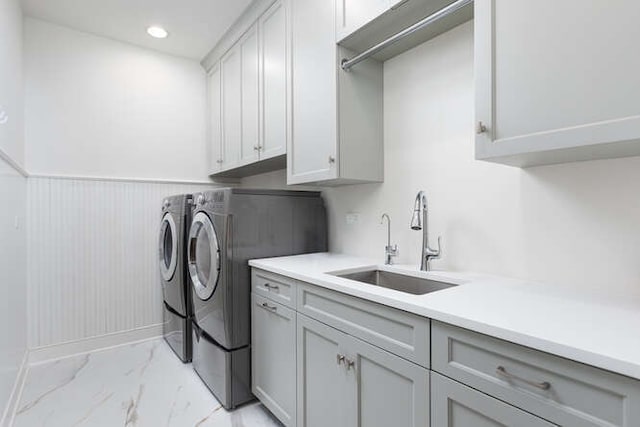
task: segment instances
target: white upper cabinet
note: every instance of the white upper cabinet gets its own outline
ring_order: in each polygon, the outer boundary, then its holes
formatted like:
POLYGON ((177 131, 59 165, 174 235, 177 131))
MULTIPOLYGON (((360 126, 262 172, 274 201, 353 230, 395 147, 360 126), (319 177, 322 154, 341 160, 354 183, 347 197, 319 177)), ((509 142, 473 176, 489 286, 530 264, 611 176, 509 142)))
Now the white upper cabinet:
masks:
POLYGON ((242 121, 242 93, 241 54, 240 45, 236 44, 233 48, 226 53, 221 60, 222 94, 222 165, 223 169, 227 169, 239 166, 241 159, 242 121))
POLYGON ((382 93, 383 84, 382 63, 372 59, 361 63, 348 72, 342 71, 339 65, 341 60, 354 54, 337 45, 335 39, 336 17, 336 3, 332 1, 300 0, 289 0, 291 19, 292 107, 292 134, 288 141, 287 158, 288 184, 294 184, 322 182, 329 185, 363 182, 379 182, 383 180, 383 139, 382 118, 383 114, 382 93))
POLYGON ((259 49, 257 25, 254 25, 243 37, 239 43, 241 55, 241 109, 242 113, 241 120, 242 127, 241 134, 241 164, 247 164, 258 160, 260 140, 259 135, 260 118, 259 109, 259 49))
POLYGON ((221 149, 218 149, 217 140, 211 137, 211 154, 218 157, 212 161, 210 172, 215 177, 236 178, 286 167, 285 157, 290 124, 288 98, 290 91, 290 71, 288 58, 287 15, 285 4, 281 1, 259 1, 254 4, 249 12, 243 16, 243 21, 232 27, 219 44, 202 63, 213 67, 209 74, 220 80, 220 91, 209 90, 209 100, 211 121, 210 128, 221 135, 221 149), (214 95, 220 98, 219 111, 216 110, 214 95), (220 72, 215 71, 219 66, 220 72))
POLYGON ((287 66, 288 48, 286 6, 279 0, 259 19, 260 39, 260 46, 261 88, 262 97, 261 101, 262 121, 261 143, 259 145, 261 159, 267 159, 286 154, 289 121, 287 100, 290 93, 289 85, 290 77, 290 70, 287 66))
POLYGON ((640 155, 640 56, 636 54, 640 31, 640 1, 622 0, 611 4, 597 0, 565 0, 553 3, 524 0, 475 0, 476 131, 476 158, 522 167, 594 159, 640 155))
POLYGON ((209 112, 208 123, 208 135, 210 151, 209 154, 209 166, 211 171, 216 172, 222 168, 222 137, 221 114, 221 74, 219 65, 215 65, 209 73, 207 85, 208 87, 208 108, 209 112))

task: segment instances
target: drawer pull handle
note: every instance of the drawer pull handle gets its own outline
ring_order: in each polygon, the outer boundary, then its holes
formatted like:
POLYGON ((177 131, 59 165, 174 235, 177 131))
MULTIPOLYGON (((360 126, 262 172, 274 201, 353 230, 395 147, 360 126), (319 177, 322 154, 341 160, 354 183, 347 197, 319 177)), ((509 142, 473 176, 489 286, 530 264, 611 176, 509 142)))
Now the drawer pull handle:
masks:
POLYGON ((502 366, 499 366, 496 370, 497 374, 506 378, 515 380, 524 383, 542 390, 548 390, 551 388, 551 384, 548 382, 536 382, 528 380, 510 373, 502 366))
POLYGON ((269 310, 274 312, 277 311, 277 307, 275 306, 271 306, 267 303, 265 302, 261 304, 261 306, 269 310))
POLYGON ((272 285, 268 283, 265 283, 264 286, 266 288, 270 291, 273 290, 278 290, 279 288, 280 287, 276 285, 272 285))
POLYGON ((345 356, 340 354, 337 354, 336 358, 337 362, 338 365, 342 364, 345 360, 345 356))

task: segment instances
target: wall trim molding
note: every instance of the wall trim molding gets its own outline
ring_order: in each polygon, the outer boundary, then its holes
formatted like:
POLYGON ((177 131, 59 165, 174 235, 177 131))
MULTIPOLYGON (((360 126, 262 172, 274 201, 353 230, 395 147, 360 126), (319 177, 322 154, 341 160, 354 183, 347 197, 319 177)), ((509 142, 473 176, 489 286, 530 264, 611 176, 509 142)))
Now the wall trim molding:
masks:
POLYGON ((17 162, 7 153, 1 148, 0 149, 0 158, 4 161, 21 175, 26 178, 29 177, 29 173, 17 162))
POLYGON ((44 174, 32 173, 28 177, 33 178, 71 180, 93 181, 116 182, 123 182, 161 184, 176 184, 199 185, 217 185, 221 184, 214 181, 194 180, 167 179, 155 178, 125 177, 107 177, 99 176, 77 175, 51 174, 44 174))
POLYGON ((31 366, 96 351, 104 350, 129 344, 161 338, 163 334, 162 328, 163 324, 157 324, 139 328, 108 334, 57 344, 31 349, 28 355, 28 365, 31 366))
POLYGON ((6 406, 0 420, 0 427, 8 427, 12 426, 21 396, 28 369, 28 363, 29 351, 25 349, 16 379, 14 383, 13 388, 6 406))

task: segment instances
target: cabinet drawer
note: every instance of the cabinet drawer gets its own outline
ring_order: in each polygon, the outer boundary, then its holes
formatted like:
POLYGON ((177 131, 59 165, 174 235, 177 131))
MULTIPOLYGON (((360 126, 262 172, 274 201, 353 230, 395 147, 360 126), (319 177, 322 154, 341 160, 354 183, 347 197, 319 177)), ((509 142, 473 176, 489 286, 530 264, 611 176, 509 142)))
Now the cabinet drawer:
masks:
POLYGON ((430 364, 430 333, 429 320, 409 313, 311 285, 300 283, 298 286, 297 311, 317 320, 422 366, 428 368, 430 364))
POLYGON ((257 269, 252 269, 252 288, 254 293, 270 299, 291 308, 295 309, 296 287, 296 280, 257 269))
POLYGON ((640 425, 640 382, 632 379, 518 345, 434 321, 432 325, 432 346, 433 370, 562 426, 573 427, 607 426, 632 427, 640 425))
POLYGON ((554 425, 544 420, 484 394, 464 385, 432 372, 431 376, 432 396, 431 400, 432 418, 431 425, 435 427, 445 426, 452 427, 503 427, 507 426, 514 427, 553 427, 554 425))

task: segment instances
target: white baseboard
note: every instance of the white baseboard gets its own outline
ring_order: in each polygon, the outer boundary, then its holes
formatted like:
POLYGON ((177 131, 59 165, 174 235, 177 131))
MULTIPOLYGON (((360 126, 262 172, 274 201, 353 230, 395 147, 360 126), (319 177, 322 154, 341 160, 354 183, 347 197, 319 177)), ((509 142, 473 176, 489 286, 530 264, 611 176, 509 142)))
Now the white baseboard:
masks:
POLYGON ((24 383, 28 369, 28 357, 29 353, 27 349, 24 354, 20 366, 10 397, 0 420, 0 427, 8 427, 12 426, 19 401, 21 396, 24 383))
POLYGON ((74 341, 36 348, 29 351, 28 364, 33 365, 73 356, 80 354, 111 348, 129 344, 158 338, 162 336, 162 324, 157 324, 140 328, 74 341))

